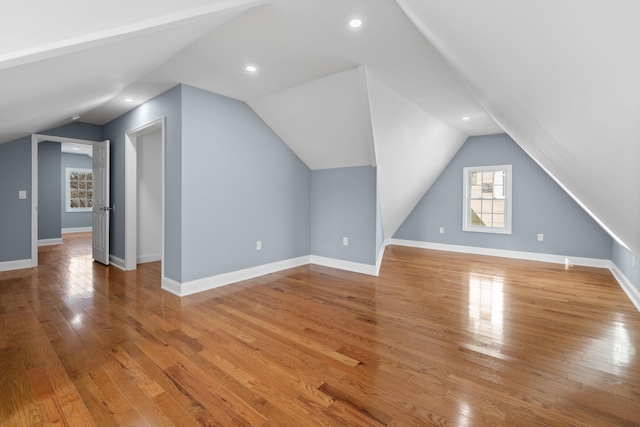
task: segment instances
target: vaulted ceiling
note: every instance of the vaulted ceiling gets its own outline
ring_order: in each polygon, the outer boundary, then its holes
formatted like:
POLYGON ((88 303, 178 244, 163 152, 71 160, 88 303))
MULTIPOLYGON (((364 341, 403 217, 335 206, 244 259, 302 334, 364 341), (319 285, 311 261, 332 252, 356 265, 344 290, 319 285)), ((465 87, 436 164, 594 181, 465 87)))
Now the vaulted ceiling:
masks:
POLYGON ((311 169, 377 164, 385 234, 389 238, 468 136, 507 131, 525 150, 614 235, 640 254, 640 167, 640 81, 640 29, 640 5, 635 1, 585 2, 580 0, 523 2, 505 0, 465 1, 413 0, 126 0, 97 3, 74 0, 40 0, 3 5, 0 27, 0 143, 69 122, 75 114, 84 122, 103 124, 180 82, 246 101, 311 169), (364 25, 354 29, 347 24, 352 18, 360 18, 364 25), (254 65, 258 71, 246 72, 245 66, 254 65))

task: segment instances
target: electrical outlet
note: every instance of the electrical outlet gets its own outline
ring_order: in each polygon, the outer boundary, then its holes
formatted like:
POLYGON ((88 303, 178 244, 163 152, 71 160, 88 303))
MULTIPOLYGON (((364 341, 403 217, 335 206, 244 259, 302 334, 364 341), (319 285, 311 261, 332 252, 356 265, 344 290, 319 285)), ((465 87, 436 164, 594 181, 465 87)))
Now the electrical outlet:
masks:
POLYGON ((444 227, 440 227, 439 229, 439 233, 442 234, 444 234, 445 230, 444 232, 444 227))
POLYGON ((19 199, 24 200, 27 198, 27 192, 24 190, 20 190, 19 193, 19 199))
POLYGON ((544 234, 541 234, 541 233, 537 235, 537 240, 539 241, 543 241, 544 239, 544 234))
POLYGON ((343 237, 343 246, 348 246, 348 237, 343 237))
POLYGON ((262 244, 261 240, 257 240, 259 241, 256 241, 256 250, 259 251, 262 249, 262 244))

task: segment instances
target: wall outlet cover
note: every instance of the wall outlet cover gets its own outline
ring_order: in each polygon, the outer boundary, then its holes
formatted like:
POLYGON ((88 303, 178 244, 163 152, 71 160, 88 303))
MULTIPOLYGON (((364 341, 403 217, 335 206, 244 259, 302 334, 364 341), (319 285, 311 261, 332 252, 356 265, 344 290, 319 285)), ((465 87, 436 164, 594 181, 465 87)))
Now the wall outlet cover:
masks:
POLYGON ((343 237, 343 244, 344 246, 348 246, 348 237, 343 237))

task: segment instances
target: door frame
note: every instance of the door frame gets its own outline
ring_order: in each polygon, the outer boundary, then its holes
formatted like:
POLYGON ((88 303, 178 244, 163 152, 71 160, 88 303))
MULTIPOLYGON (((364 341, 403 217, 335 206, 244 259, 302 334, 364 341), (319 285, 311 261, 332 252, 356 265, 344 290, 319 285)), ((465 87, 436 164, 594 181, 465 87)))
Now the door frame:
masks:
POLYGON ((87 140, 41 134, 31 134, 31 181, 31 232, 31 267, 38 267, 38 188, 38 143, 46 141, 64 143, 72 143, 77 144, 92 145, 98 141, 87 140))
POLYGON ((161 277, 164 277, 165 231, 165 179, 166 123, 165 117, 162 117, 125 132, 125 251, 124 270, 133 270, 137 269, 137 152, 137 139, 146 134, 159 130, 161 131, 161 203, 162 217, 161 221, 162 231, 161 268, 161 277))

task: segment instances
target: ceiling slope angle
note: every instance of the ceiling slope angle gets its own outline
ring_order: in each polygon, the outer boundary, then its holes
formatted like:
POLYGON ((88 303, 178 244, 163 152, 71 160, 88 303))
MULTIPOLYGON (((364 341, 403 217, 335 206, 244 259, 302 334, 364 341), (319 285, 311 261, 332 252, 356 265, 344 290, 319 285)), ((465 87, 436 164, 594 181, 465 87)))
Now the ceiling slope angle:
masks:
POLYGON ((375 165, 371 133, 371 126, 366 98, 366 88, 359 69, 354 68, 265 96, 248 102, 249 105, 307 165, 311 170, 370 165, 375 165))
POLYGON ((396 3, 388 0, 328 0, 309 2, 294 0, 271 0, 268 5, 254 8, 199 40, 162 66, 150 76, 155 79, 178 81, 239 100, 250 101, 299 85, 363 65, 375 71, 380 79, 410 101, 437 118, 469 135, 498 133, 503 132, 451 70, 437 51, 415 27, 396 3), (355 16, 362 20, 362 26, 356 29, 350 28, 347 22, 355 16), (258 70, 250 75, 244 70, 247 65, 256 65, 258 70), (460 121, 461 116, 470 116, 472 120, 460 121))
POLYGON ((367 70, 366 77, 377 168, 378 186, 385 240, 391 238, 467 139, 466 135, 432 116, 378 80, 373 73, 367 70))
POLYGON ((28 2, 11 2, 4 6, 0 18, 0 69, 90 47, 104 42, 127 38, 132 34, 139 35, 175 25, 192 24, 215 15, 237 12, 268 2, 268 0, 157 0, 152 3, 145 0, 112 0, 108 2, 81 2, 73 0, 61 0, 54 2, 47 0, 33 0, 28 2))
POLYGON ((72 115, 82 115, 82 121, 101 125, 169 88, 177 82, 137 82, 144 76, 191 43, 234 17, 242 11, 233 7, 231 11, 219 11, 197 19, 190 17, 184 21, 176 21, 156 27, 151 31, 147 28, 140 32, 134 31, 126 36, 107 39, 65 52, 59 51, 42 59, 23 62, 19 65, 7 66, 0 63, 0 93, 4 94, 0 101, 0 117, 4 117, 0 125, 0 143, 67 123, 72 115), (137 104, 125 103, 118 94, 133 86, 138 92, 137 104))
POLYGON ((575 0, 561 2, 512 2, 501 0, 466 2, 463 9, 458 2, 414 0, 396 0, 416 26, 461 76, 485 108, 519 145, 607 230, 636 254, 640 254, 640 145, 639 141, 640 129, 640 38, 640 1, 618 0, 608 2, 586 2, 575 0))

